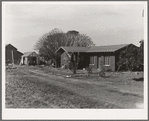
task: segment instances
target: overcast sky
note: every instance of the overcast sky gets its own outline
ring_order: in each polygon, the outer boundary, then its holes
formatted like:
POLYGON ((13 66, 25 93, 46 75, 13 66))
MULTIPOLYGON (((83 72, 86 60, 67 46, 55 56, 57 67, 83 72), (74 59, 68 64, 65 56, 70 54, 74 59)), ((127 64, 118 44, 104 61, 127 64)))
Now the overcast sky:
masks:
POLYGON ((90 37, 95 44, 100 46, 104 45, 127 44, 132 43, 139 46, 139 41, 144 38, 144 32, 143 34, 144 28, 143 29, 144 23, 143 24, 144 19, 142 16, 142 12, 145 7, 144 2, 96 2, 64 2, 2 2, 2 30, 5 43, 7 44, 9 43, 15 46, 19 51, 23 52, 32 51, 35 44, 42 35, 49 32, 55 28, 60 28, 64 33, 70 30, 74 30, 79 31, 80 34, 85 34, 90 37))

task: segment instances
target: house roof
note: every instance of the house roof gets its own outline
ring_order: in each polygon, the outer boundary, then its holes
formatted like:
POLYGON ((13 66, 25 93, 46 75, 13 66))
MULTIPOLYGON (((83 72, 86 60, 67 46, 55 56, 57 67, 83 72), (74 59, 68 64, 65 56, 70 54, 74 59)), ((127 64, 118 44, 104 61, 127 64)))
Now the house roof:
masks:
POLYGON ((60 50, 61 49, 62 49, 67 52, 85 52, 89 49, 91 48, 89 47, 72 47, 74 46, 68 47, 63 46, 61 47, 57 50, 56 51, 56 52, 60 50))
POLYGON ((114 45, 100 46, 96 46, 92 47, 88 50, 85 52, 114 52, 120 49, 129 45, 131 44, 122 44, 120 45, 114 45))
POLYGON ((63 47, 63 46, 59 48, 56 52, 57 52, 62 49, 67 52, 84 52, 88 53, 93 52, 114 52, 127 46, 131 44, 122 44, 120 45, 114 45, 100 46, 85 47, 63 47))

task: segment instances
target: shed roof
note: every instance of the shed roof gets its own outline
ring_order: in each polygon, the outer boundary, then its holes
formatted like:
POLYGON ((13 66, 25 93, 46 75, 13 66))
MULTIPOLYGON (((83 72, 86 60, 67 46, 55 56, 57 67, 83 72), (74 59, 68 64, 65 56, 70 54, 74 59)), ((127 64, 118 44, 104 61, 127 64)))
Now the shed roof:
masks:
POLYGON ((17 51, 19 54, 23 55, 23 53, 19 51, 17 51))
POLYGON ((11 46, 17 50, 18 49, 11 44, 5 44, 5 47, 10 46, 11 46))
POLYGON ((37 53, 33 52, 25 52, 27 53, 23 53, 25 54, 21 56, 26 57, 27 57, 34 53, 37 55, 39 55, 37 53))

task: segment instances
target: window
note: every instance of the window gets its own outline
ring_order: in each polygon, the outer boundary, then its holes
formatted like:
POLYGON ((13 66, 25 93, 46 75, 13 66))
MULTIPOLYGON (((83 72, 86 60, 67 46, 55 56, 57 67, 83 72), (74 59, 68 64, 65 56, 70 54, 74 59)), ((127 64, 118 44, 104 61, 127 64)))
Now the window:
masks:
POLYGON ((104 65, 110 65, 110 56, 105 56, 104 59, 104 65))
POLYGON ((90 56, 90 64, 93 65, 95 64, 95 57, 94 56, 90 56))

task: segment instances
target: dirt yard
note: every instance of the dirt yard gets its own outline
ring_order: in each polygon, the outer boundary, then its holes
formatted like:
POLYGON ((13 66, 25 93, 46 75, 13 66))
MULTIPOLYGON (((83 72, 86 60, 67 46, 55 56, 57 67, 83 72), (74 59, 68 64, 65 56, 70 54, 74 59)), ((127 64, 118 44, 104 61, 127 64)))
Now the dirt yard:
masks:
POLYGON ((73 75, 71 71, 66 70, 56 69, 50 69, 49 67, 39 66, 32 66, 28 67, 22 66, 15 69, 7 70, 6 73, 6 108, 68 108, 76 108, 74 109, 81 108, 90 108, 107 109, 112 108, 117 109, 142 108, 143 102, 143 73, 127 72, 124 73, 120 72, 107 72, 105 77, 100 77, 96 74, 92 74, 89 76, 85 76, 86 71, 78 70, 76 75, 73 75), (65 77, 68 76, 69 78, 65 77))

